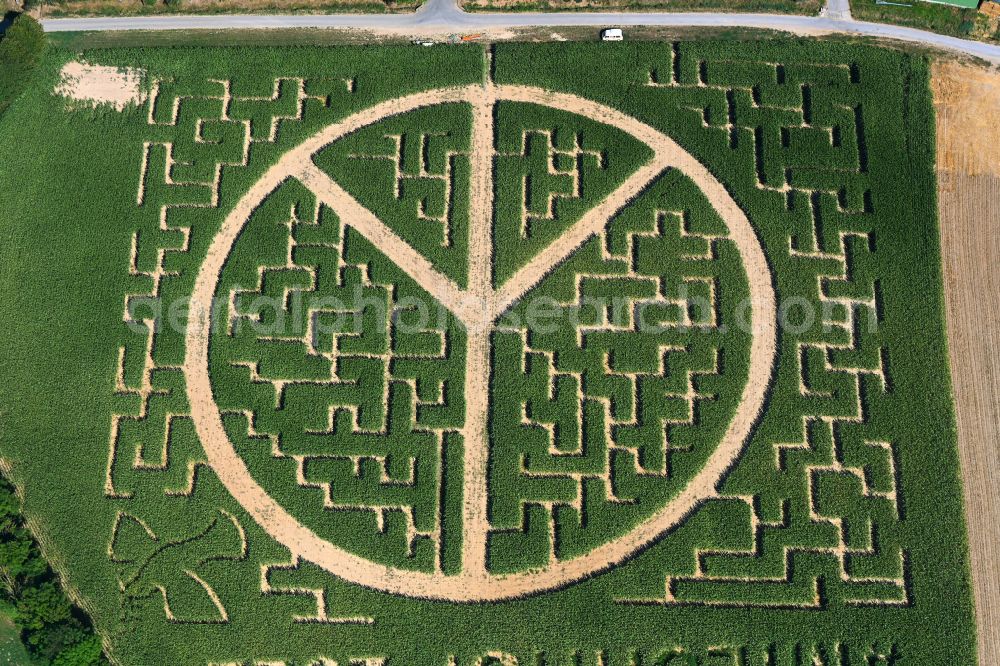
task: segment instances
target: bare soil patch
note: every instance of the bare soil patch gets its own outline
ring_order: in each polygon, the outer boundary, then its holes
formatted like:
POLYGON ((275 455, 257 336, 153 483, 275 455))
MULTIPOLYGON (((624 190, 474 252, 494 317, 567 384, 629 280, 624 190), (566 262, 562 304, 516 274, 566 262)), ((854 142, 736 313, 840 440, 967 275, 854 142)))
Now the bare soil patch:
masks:
POLYGON ((141 71, 133 69, 127 69, 76 62, 69 62, 62 68, 60 82, 56 89, 56 93, 68 98, 91 105, 108 104, 120 111, 129 105, 142 103, 146 99, 146 94, 142 87, 141 71))
POLYGON ((1000 323, 1000 174, 1000 124, 995 113, 1000 106, 1000 73, 943 61, 935 66, 932 79, 936 112, 940 220, 950 364, 956 404, 960 455, 964 486, 979 639, 979 663, 984 666, 1000 663, 1000 540, 996 534, 1000 519, 1000 323))

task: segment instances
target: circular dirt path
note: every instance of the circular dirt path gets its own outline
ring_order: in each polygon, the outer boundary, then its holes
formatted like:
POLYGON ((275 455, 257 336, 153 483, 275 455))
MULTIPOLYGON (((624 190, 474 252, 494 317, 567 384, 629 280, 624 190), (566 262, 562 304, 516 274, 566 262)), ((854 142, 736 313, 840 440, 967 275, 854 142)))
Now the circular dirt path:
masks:
POLYGON ((716 493, 717 485, 739 455, 760 412, 772 374, 776 345, 776 299, 763 249, 745 214, 706 168, 665 134, 610 107, 573 95, 520 86, 498 86, 487 84, 427 91, 375 105, 325 129, 285 154, 243 197, 222 224, 199 271, 193 292, 184 369, 193 419, 211 465, 228 490, 268 534, 299 556, 346 580, 389 593, 459 602, 493 601, 520 597, 561 587, 613 567, 655 541, 716 493), (729 427, 707 462, 678 495, 636 529, 577 558, 556 562, 541 570, 498 577, 486 571, 487 501, 486 475, 488 456, 485 423, 488 406, 488 338, 492 322, 584 243, 666 169, 679 169, 700 188, 725 223, 745 265, 750 293, 752 338, 748 379, 729 427), (286 511, 256 482, 228 438, 212 391, 209 369, 209 338, 213 329, 212 305, 222 270, 238 236, 260 203, 290 177, 299 179, 356 230, 366 237, 468 326, 473 353, 467 354, 463 542, 463 569, 457 576, 396 569, 367 560, 324 540, 286 511), (492 105, 497 101, 527 102, 563 109, 618 128, 652 147, 655 156, 499 289, 488 283, 490 250, 475 242, 470 249, 470 287, 463 291, 312 163, 312 154, 345 135, 387 117, 438 104, 460 102, 471 104, 474 110, 472 173, 472 239, 488 230, 492 188, 487 186, 493 152, 481 148, 492 145, 492 105))

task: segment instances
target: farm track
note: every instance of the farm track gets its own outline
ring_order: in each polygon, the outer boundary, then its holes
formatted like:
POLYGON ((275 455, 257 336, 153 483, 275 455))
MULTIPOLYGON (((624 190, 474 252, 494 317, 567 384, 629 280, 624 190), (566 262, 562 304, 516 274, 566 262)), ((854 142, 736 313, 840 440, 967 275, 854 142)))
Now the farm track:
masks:
POLYGON ((769 29, 809 36, 836 34, 872 37, 913 43, 977 57, 1000 65, 1000 46, 956 38, 907 27, 851 20, 844 10, 842 2, 834 2, 818 16, 740 13, 676 12, 469 13, 462 11, 455 0, 430 0, 414 13, 393 15, 187 15, 132 17, 107 17, 47 19, 42 22, 46 31, 195 30, 285 28, 334 28, 366 31, 374 35, 401 36, 409 35, 442 36, 450 33, 498 31, 518 28, 585 26, 644 26, 769 29))
POLYGON ((1000 75, 948 63, 935 66, 933 82, 937 120, 937 141, 940 220, 950 364, 957 414, 958 438, 964 489, 979 640, 979 663, 984 666, 1000 663, 1000 542, 997 538, 997 526, 1000 522, 1000 325, 1000 237, 995 226, 1000 216, 1000 130, 993 111, 1000 106, 1000 75))

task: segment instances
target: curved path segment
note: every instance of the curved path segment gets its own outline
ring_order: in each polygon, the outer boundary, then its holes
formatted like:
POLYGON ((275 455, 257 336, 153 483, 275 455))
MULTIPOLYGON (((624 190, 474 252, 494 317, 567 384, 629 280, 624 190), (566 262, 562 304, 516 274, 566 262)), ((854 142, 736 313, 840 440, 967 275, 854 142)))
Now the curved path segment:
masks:
POLYGON ((677 27, 754 28, 784 31, 802 35, 843 34, 884 38, 919 44, 978 57, 1000 66, 1000 46, 956 38, 907 27, 850 20, 842 1, 831 2, 820 16, 736 13, 682 12, 675 13, 655 12, 477 13, 468 13, 461 10, 454 0, 430 0, 415 13, 390 15, 193 15, 46 19, 42 21, 45 31, 191 30, 198 29, 325 28, 341 28, 412 34, 486 31, 492 29, 583 26, 654 26, 677 27))

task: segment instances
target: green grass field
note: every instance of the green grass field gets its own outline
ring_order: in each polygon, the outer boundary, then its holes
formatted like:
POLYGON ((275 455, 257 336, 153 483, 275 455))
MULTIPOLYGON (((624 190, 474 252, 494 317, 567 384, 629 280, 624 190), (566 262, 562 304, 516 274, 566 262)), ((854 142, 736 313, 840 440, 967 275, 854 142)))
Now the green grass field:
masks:
POLYGON ((114 663, 413 666, 699 664, 782 665, 975 664, 975 639, 943 320, 928 62, 921 57, 872 47, 811 40, 658 43, 266 48, 50 49, 35 81, 0 119, 0 445, 46 555, 91 616, 114 663), (55 94, 63 64, 73 59, 136 70, 140 99, 117 110, 55 94))
POLYGON ((997 26, 975 8, 969 9, 922 1, 904 2, 897 4, 879 4, 872 0, 851 0, 851 10, 853 17, 859 20, 898 24, 962 38, 991 42, 1000 42, 1000 31, 997 26))

